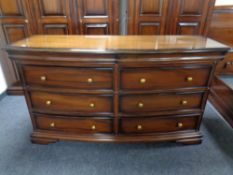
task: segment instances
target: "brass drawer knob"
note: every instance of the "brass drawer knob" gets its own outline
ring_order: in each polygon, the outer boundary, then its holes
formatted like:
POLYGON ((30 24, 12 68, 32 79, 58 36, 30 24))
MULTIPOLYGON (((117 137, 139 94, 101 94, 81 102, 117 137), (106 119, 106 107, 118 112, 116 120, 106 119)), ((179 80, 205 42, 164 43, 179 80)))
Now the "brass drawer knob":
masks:
POLYGON ((94 125, 93 124, 91 128, 93 129, 91 130, 96 130, 96 126, 94 125))
POLYGON ((147 80, 145 79, 147 78, 141 78, 140 81, 141 84, 145 84, 147 80))
POLYGON ((47 102, 46 100, 46 105, 49 106, 52 104, 52 101, 48 100, 47 102))
POLYGON ((46 76, 42 76, 40 77, 41 81, 46 81, 47 80, 46 76))
POLYGON ((28 19, 25 19, 25 23, 29 23, 28 19))
POLYGON ((188 101, 186 100, 182 100, 181 103, 183 105, 187 105, 188 103, 188 101))
POLYGON ((139 108, 143 108, 144 106, 145 105, 141 102, 139 102, 138 105, 139 108))
POLYGON ((177 125, 178 128, 183 128, 183 123, 179 122, 177 125))
POLYGON ((137 125, 137 130, 142 130, 142 125, 137 125))
POLYGON ((93 83, 93 79, 92 78, 88 78, 87 81, 89 83, 93 83))
POLYGON ((50 127, 53 128, 55 127, 55 123, 53 121, 51 124, 50 122, 50 127))
POLYGON ((95 104, 94 103, 90 103, 89 106, 91 108, 95 108, 95 104))
POLYGON ((193 77, 187 77, 187 81, 190 82, 194 81, 193 80, 193 77))

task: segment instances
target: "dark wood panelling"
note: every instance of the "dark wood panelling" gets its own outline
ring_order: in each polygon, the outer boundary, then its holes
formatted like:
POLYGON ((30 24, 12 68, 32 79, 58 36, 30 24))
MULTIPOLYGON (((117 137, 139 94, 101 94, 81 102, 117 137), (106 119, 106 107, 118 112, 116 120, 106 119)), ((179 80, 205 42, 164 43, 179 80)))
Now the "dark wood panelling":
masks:
POLYGON ((86 24, 82 24, 84 25, 84 33, 88 35, 108 35, 109 33, 109 28, 108 24, 99 24, 101 23, 97 24, 90 23, 86 24))
POLYGON ((208 30, 209 19, 211 15, 212 9, 214 5, 215 0, 174 0, 174 4, 171 11, 170 12, 171 17, 170 20, 171 23, 169 28, 168 31, 170 34, 193 35, 205 35, 207 30, 208 30))
POLYGON ((22 4, 22 0, 1 0, 0 3, 0 15, 6 17, 16 17, 16 16, 20 17, 24 16, 24 12, 22 4))
POLYGON ((164 34, 169 34, 192 35, 206 35, 208 28, 208 26, 215 0, 128 0, 128 8, 129 12, 128 17, 128 34, 141 34, 145 35, 164 34))
POLYGON ((214 39, 229 45, 233 48, 233 6, 219 6, 215 7, 210 25, 210 30, 209 28, 208 36, 214 39))
POLYGON ((74 0, 74 3, 76 7, 77 7, 75 16, 78 22, 78 23, 75 24, 78 31, 78 28, 81 34, 95 35, 98 35, 119 34, 119 1, 117 0, 74 0))
MULTIPOLYGON (((1 26, 0 30, 1 42, 1 48, 3 48, 8 44, 10 44, 18 40, 28 37, 32 34, 33 27, 32 22, 32 17, 29 8, 29 1, 27 0, 0 0, 0 22, 1 26)), ((15 63, 10 61, 7 55, 4 51, 1 51, 1 61, 3 66, 3 70, 5 75, 8 88, 8 92, 12 93, 13 94, 18 94, 23 92, 19 82, 19 75, 16 69, 16 67, 15 63)))
POLYGON ((166 21, 168 10, 168 0, 129 0, 128 3, 129 16, 128 25, 128 34, 148 35, 161 34, 165 34, 165 29, 166 21))
POLYGON ((34 14, 37 22, 37 23, 34 24, 37 26, 37 33, 44 34, 63 34, 61 35, 68 34, 72 34, 73 32, 73 25, 71 21, 71 0, 52 0, 48 1, 44 0, 33 0, 33 3, 30 3, 31 7, 31 8, 35 10, 34 14))
POLYGON ((26 24, 2 24, 3 28, 3 29, 7 43, 12 43, 19 40, 23 39, 29 36, 29 32, 27 27, 26 24))

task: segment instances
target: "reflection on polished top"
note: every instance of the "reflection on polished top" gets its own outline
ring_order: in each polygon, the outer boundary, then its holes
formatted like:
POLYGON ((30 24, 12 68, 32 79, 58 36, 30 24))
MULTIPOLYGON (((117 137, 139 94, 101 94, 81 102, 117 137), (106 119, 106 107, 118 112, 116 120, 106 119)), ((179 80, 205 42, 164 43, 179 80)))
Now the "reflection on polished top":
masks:
POLYGON ((21 50, 27 49, 46 50, 66 51, 75 52, 101 52, 105 53, 126 52, 141 52, 146 51, 157 52, 181 50, 186 50, 186 51, 195 49, 199 50, 220 49, 224 49, 228 48, 227 46, 208 38, 206 38, 199 36, 173 36, 169 35, 157 36, 153 35, 153 36, 103 36, 68 35, 66 36, 58 35, 36 35, 29 38, 14 43, 8 47, 9 50, 18 48, 21 50))

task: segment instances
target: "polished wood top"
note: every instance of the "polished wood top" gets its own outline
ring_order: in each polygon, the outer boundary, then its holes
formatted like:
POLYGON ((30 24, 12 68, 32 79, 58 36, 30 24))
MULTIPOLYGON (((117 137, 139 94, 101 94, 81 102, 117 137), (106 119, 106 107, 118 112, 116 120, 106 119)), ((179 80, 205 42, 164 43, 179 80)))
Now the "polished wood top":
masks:
POLYGON ((226 50, 229 48, 227 46, 220 43, 211 39, 198 36, 165 36, 167 35, 159 36, 120 36, 104 36, 66 35, 68 36, 60 35, 35 35, 31 37, 20 41, 19 41, 8 46, 6 50, 28 50, 45 51, 70 52, 105 53, 127 53, 134 52, 132 53, 151 52, 172 52, 183 51, 187 52, 195 50, 200 50, 204 51, 209 50, 226 50))

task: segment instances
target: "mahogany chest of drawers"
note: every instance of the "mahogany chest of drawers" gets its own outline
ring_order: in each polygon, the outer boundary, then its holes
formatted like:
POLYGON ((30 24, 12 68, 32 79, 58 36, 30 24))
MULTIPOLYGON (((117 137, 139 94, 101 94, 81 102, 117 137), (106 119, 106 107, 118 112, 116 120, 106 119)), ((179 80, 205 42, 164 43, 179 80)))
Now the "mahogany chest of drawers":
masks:
POLYGON ((8 46, 7 50, 10 58, 16 62, 22 83, 33 126, 33 131, 31 137, 33 143, 47 144, 62 140, 94 141, 103 142, 141 142, 164 141, 174 141, 188 144, 201 143, 202 137, 199 130, 211 83, 218 61, 223 59, 229 48, 226 46, 212 40, 198 36, 33 36, 8 46))

